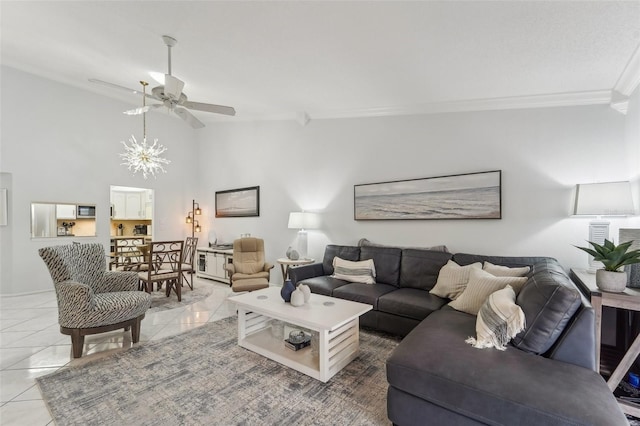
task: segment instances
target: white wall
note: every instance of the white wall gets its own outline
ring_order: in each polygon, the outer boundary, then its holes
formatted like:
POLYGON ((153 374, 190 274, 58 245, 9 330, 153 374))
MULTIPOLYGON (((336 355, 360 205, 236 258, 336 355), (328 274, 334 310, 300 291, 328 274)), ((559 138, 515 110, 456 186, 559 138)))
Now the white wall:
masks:
MULTIPOLYGON (((227 123, 209 127, 198 134, 200 174, 205 186, 200 190, 212 210, 214 191, 257 185, 261 187, 261 213, 259 218, 208 218, 206 223, 221 238, 229 242, 245 231, 266 239, 267 256, 272 259, 283 256, 287 246, 295 244, 296 231, 287 229, 288 212, 302 209, 321 212, 323 228, 309 233, 309 255, 320 259, 326 243, 355 244, 362 236, 378 243, 418 246, 446 244, 451 251, 501 255, 543 255, 556 257, 565 267, 587 267, 586 255, 571 244, 586 245, 589 219, 569 218, 575 184, 602 181, 629 180, 635 173, 623 156, 628 148, 626 135, 628 118, 605 106, 584 107, 539 109, 360 119, 319 120, 302 127, 295 122, 227 123), (503 218, 499 220, 357 221, 353 220, 353 185, 357 184, 493 170, 502 169, 503 218)), ((612 219, 611 236, 617 238, 618 226, 639 226, 638 218, 612 219)))
MULTIPOLYGON (((637 87, 630 98, 628 117, 626 121, 625 136, 627 144, 626 158, 631 175, 630 177, 634 186, 634 193, 638 199, 640 196, 640 110, 640 87, 637 87)), ((640 204, 640 200, 636 199, 636 205, 640 204)))
MULTIPOLYGON (((355 244, 361 236, 380 243, 407 245, 446 244, 451 250, 500 255, 545 255, 557 257, 565 267, 586 266, 586 255, 570 245, 585 243, 589 220, 568 217, 575 183, 637 179, 639 162, 631 159, 640 152, 639 97, 636 90, 626 117, 605 106, 521 110, 360 119, 317 120, 303 127, 293 121, 216 123, 194 132, 181 121, 163 113, 148 114, 148 134, 168 147, 168 174, 146 180, 132 175, 120 164, 121 140, 141 133, 141 119, 121 114, 130 105, 2 66, 1 94, 0 184, 10 189, 9 226, 0 226, 0 295, 51 290, 51 279, 37 253, 38 247, 70 242, 66 239, 30 239, 29 208, 32 201, 78 202, 95 203, 98 208, 98 237, 81 239, 109 244, 109 185, 145 187, 155 189, 154 239, 183 239, 191 230, 183 221, 194 197, 204 210, 200 245, 206 244, 207 231, 214 229, 221 240, 231 241, 243 232, 265 238, 268 261, 275 263, 296 240, 296 231, 287 229, 288 212, 303 210, 322 212, 322 229, 309 231, 309 255, 320 259, 326 243, 355 244), (353 184, 357 184, 491 170, 503 170, 503 220, 426 221, 353 221, 353 184), (257 185, 262 189, 260 217, 214 219, 214 191, 257 185)), ((640 227, 639 217, 612 220, 611 236, 617 237, 617 227, 640 227)), ((271 281, 281 282, 280 272, 275 268, 271 281)))
POLYGON ((9 226, 0 227, 0 279, 0 294, 25 293, 52 289, 51 279, 44 264, 37 254, 37 249, 44 246, 71 243, 68 238, 30 239, 30 205, 32 201, 83 203, 97 204, 97 238, 73 238, 74 241, 90 242, 97 241, 109 247, 109 185, 118 185, 150 188, 155 190, 154 235, 159 239, 183 239, 191 231, 184 223, 184 217, 191 206, 196 178, 193 166, 195 158, 193 130, 177 118, 169 117, 164 113, 155 113, 147 115, 147 134, 150 139, 157 137, 168 149, 165 156, 172 161, 167 167, 167 174, 145 180, 140 175, 134 176, 121 164, 122 140, 127 140, 132 133, 139 139, 142 135, 142 121, 140 117, 126 116, 121 112, 133 106, 98 95, 44 79, 9 68, 1 67, 2 115, 0 163, 3 187, 10 186, 9 226))

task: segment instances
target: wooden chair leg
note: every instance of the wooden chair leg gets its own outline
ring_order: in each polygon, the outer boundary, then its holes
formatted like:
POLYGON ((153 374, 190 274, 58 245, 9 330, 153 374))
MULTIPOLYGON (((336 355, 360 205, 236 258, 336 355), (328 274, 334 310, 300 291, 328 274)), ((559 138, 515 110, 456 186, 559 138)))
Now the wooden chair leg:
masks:
POLYGON ((133 343, 138 343, 140 336, 141 323, 142 317, 137 317, 133 323, 132 322, 131 331, 132 339, 133 343))
POLYGON ((84 343, 84 335, 81 334, 80 329, 75 329, 71 331, 72 348, 73 358, 80 358, 82 355, 84 343))
POLYGON ((183 281, 186 281, 191 290, 193 290, 193 272, 188 272, 187 274, 183 273, 183 281), (187 277, 188 274, 191 277, 187 277))
POLYGON ((168 280, 165 282, 166 286, 166 289, 165 293, 167 297, 169 297, 171 293, 172 289, 176 294, 179 302, 180 300, 181 302, 181 280, 177 279, 171 279, 173 280, 168 280))

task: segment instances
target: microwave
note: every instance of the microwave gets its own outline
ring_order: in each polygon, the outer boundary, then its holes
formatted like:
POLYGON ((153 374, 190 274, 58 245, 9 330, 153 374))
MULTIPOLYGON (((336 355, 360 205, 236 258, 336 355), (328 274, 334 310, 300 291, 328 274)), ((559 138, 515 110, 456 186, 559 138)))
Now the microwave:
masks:
POLYGON ((78 205, 77 208, 77 216, 78 218, 82 217, 89 218, 95 218, 95 206, 91 205, 78 205))

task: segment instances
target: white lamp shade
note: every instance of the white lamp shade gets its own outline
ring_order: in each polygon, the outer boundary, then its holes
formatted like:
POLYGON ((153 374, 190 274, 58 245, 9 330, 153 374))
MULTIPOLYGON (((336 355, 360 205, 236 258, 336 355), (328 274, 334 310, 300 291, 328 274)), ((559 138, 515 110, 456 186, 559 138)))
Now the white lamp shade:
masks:
POLYGON ((635 214, 634 209, 631 188, 631 184, 627 181, 622 182, 615 182, 584 184, 578 184, 576 188, 576 195, 573 215, 608 216, 622 216, 635 214))
POLYGON ((305 212, 291 212, 289 216, 288 228, 293 229, 316 229, 319 225, 319 215, 315 213, 305 212))

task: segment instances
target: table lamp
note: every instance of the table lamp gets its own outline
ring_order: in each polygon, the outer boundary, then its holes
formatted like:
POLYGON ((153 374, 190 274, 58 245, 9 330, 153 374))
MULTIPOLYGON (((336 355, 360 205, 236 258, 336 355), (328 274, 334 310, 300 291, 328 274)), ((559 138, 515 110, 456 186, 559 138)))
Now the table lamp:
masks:
POLYGON ((298 234, 298 250, 301 259, 307 259, 307 244, 308 238, 306 229, 314 229, 318 227, 319 223, 319 216, 317 213, 305 212, 291 212, 289 216, 288 227, 290 229, 299 229, 298 234))

